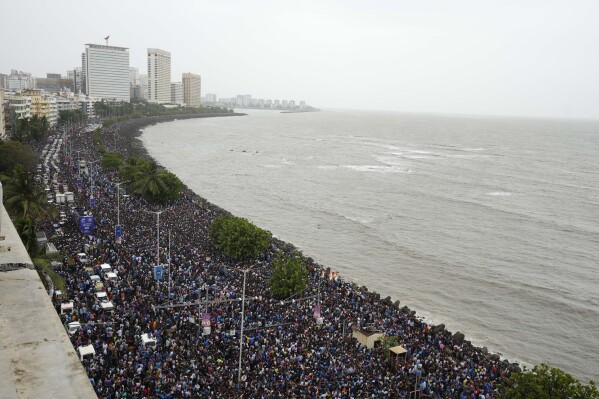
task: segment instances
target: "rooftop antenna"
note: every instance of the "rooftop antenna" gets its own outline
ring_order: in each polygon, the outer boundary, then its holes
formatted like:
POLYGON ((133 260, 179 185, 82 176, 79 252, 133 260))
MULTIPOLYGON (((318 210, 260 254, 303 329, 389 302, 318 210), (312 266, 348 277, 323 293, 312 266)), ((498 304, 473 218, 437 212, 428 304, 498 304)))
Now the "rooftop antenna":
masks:
POLYGON ((108 40, 110 37, 110 35, 107 36, 103 39, 106 41, 106 45, 108 45, 108 40))

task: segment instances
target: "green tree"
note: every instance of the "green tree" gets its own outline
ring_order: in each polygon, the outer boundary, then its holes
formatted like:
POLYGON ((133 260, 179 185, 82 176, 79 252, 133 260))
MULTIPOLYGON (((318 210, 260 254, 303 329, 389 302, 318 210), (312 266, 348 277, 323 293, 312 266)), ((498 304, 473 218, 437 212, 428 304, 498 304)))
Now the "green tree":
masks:
POLYGON ((123 163, 123 155, 117 152, 105 152, 102 156, 101 164, 103 168, 117 170, 123 163))
POLYGON ((261 229, 245 219, 232 216, 223 216, 216 219, 210 226, 209 235, 216 248, 220 250, 228 257, 236 260, 245 261, 255 259, 267 249, 271 235, 269 231, 261 229))
POLYGON ((507 383, 500 387, 500 398, 507 399, 528 399, 532 398, 539 399, 599 399, 599 392, 593 382, 588 385, 583 384, 572 376, 557 368, 552 368, 545 364, 541 364, 532 368, 532 371, 525 369, 523 373, 512 374, 507 383))
POLYGON ((49 206, 46 194, 34 182, 32 176, 22 165, 17 165, 13 171, 12 176, 2 176, 1 178, 4 185, 5 204, 8 210, 17 217, 25 218, 29 217, 36 220, 42 220, 47 216, 54 217, 56 212, 54 208, 49 206))
POLYGON ((36 234, 36 226, 34 220, 28 217, 20 217, 20 216, 16 218, 15 224, 15 228, 21 239, 25 247, 29 254, 36 254, 38 251, 37 239, 36 234))
POLYGON ((36 155, 30 146, 14 140, 8 140, 10 141, 0 142, 0 174, 8 174, 12 172, 16 166, 20 164, 30 171, 34 169, 37 159, 36 155))
POLYGON ((131 157, 125 162, 124 166, 120 168, 119 173, 122 179, 130 182, 134 192, 141 195, 146 199, 153 202, 166 203, 176 200, 179 196, 183 184, 177 176, 160 168, 154 161, 147 161, 141 158, 131 157))
POLYGON ((156 162, 152 161, 143 161, 138 165, 133 174, 132 178, 132 183, 135 191, 145 197, 154 197, 159 196, 161 192, 167 191, 167 187, 160 170, 160 169, 156 162))
POLYGON ((179 195, 183 186, 183 184, 179 178, 171 172, 166 171, 161 173, 164 182, 166 186, 166 190, 159 195, 156 199, 160 202, 164 203, 173 201, 179 198, 179 195))
POLYGON ((35 114, 31 119, 29 123, 29 133, 32 139, 36 141, 40 141, 46 138, 49 128, 49 123, 44 115, 42 118, 35 114))
POLYGON ((58 122, 59 125, 64 125, 68 123, 72 123, 81 121, 82 122, 87 120, 87 115, 81 110, 63 110, 59 111, 59 115, 58 122))
POLYGON ((286 298, 292 295, 296 294, 305 290, 308 282, 308 271, 305 264, 300 257, 279 253, 271 263, 270 274, 270 288, 275 298, 286 298))

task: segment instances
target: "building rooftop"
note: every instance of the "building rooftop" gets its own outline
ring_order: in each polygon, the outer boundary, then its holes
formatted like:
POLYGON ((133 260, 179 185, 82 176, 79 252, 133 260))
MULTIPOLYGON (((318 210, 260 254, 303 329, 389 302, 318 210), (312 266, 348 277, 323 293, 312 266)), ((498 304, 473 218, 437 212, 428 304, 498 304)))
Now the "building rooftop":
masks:
POLYGON ((0 398, 6 399, 39 398, 96 398, 93 388, 44 287, 4 207, 0 204, 2 217, 0 235, 6 238, 0 242, 0 298, 0 384, 0 398))

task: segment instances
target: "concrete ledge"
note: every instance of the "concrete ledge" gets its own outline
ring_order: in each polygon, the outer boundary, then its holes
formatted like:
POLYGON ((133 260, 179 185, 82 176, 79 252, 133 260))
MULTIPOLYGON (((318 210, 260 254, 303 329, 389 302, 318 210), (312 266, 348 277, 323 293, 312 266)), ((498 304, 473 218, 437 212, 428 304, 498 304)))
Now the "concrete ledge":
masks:
POLYGON ((2 209, 2 234, 7 238, 0 242, 2 246, 11 245, 11 251, 0 252, 0 265, 10 265, 7 269, 19 264, 25 267, 16 270, 0 272, 0 399, 78 398, 96 398, 95 392, 42 283, 36 271, 31 269, 31 261, 4 209, 2 209))

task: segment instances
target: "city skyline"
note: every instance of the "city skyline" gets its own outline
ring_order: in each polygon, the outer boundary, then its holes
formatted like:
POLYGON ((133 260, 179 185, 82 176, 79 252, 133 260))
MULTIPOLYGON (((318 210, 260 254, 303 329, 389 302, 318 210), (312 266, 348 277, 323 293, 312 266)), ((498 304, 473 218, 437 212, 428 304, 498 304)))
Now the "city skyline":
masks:
POLYGON ((94 11, 94 18, 89 18, 89 10, 70 0, 57 5, 37 0, 25 4, 7 3, 7 15, 18 15, 28 9, 28 30, 12 17, 2 22, 6 32, 22 31, 19 41, 7 41, 0 65, 0 72, 18 68, 42 77, 47 71, 64 73, 80 64, 80 48, 83 43, 104 44, 104 37, 109 36, 109 45, 130 48, 131 66, 145 72, 147 48, 162 48, 173 54, 171 79, 176 83, 183 72, 191 71, 202 76, 202 92, 230 94, 250 93, 263 98, 302 98, 319 107, 417 112, 498 115, 599 118, 599 107, 594 99, 599 95, 599 85, 596 72, 599 68, 599 55, 590 51, 599 32, 593 17, 599 13, 599 3, 581 0, 574 7, 567 2, 534 0, 526 3, 484 3, 465 0, 449 3, 439 1, 423 4, 382 1, 367 5, 356 1, 256 2, 227 4, 210 1, 186 2, 168 7, 157 1, 124 3, 108 0, 94 11), (48 27, 49 20, 64 21, 48 27))

